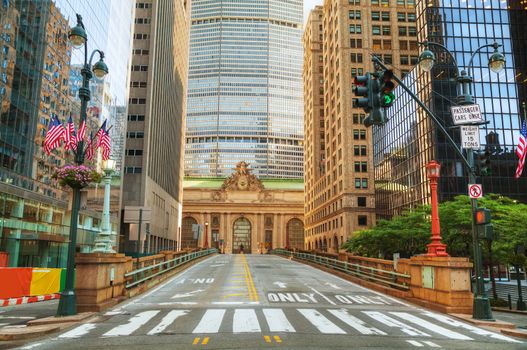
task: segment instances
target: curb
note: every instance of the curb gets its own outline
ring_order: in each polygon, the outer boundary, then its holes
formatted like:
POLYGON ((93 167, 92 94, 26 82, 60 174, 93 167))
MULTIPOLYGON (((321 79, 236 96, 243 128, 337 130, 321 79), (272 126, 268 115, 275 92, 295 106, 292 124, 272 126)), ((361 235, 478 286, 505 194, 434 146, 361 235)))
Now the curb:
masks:
POLYGON ((31 303, 51 300, 58 299, 60 298, 60 294, 56 293, 52 294, 42 295, 36 296, 24 297, 14 298, 4 299, 0 299, 0 307, 16 305, 31 303))

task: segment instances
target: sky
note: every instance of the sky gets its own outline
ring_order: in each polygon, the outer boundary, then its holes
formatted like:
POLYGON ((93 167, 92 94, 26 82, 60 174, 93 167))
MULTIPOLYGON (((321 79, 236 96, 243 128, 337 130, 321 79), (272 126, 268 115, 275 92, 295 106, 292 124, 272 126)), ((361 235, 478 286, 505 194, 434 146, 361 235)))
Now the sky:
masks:
POLYGON ((311 9, 312 9, 316 6, 314 5, 322 5, 323 1, 324 0, 304 0, 304 24, 307 20, 307 18, 311 9))

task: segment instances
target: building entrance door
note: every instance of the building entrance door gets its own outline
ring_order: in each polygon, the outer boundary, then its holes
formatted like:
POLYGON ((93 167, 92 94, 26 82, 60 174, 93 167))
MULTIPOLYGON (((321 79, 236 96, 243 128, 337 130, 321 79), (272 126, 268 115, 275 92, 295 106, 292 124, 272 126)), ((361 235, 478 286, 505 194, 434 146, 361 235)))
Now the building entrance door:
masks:
POLYGON ((243 253, 251 253, 251 225, 249 221, 245 218, 240 218, 235 221, 234 225, 233 234, 233 254, 240 254, 243 249, 243 253))

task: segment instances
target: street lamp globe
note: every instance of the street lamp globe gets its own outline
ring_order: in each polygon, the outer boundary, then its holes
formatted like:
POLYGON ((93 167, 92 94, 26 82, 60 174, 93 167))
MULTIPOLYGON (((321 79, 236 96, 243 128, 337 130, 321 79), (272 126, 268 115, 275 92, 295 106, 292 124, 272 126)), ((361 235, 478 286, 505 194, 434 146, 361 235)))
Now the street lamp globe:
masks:
POLYGON ((87 39, 87 35, 86 32, 82 26, 78 25, 74 26, 76 27, 71 28, 70 33, 69 31, 68 37, 70 41, 75 48, 79 48, 85 43, 87 39))
POLYGON ((420 68, 427 72, 431 70, 434 64, 435 60, 435 56, 433 52, 427 49, 426 49, 420 54, 418 62, 420 67, 420 68))
POLYGON ((100 60, 93 65, 92 70, 94 74, 97 78, 102 79, 109 71, 107 66, 103 60, 102 57, 100 60))
POLYGON ((506 62, 505 57, 502 53, 498 52, 497 48, 496 48, 493 54, 489 57, 489 61, 488 65, 490 70, 496 73, 497 73, 501 72, 504 68, 506 62))
POLYGON ((109 160, 106 160, 104 165, 104 169, 106 172, 110 172, 115 170, 115 164, 116 164, 115 160, 111 159, 107 159, 109 160))

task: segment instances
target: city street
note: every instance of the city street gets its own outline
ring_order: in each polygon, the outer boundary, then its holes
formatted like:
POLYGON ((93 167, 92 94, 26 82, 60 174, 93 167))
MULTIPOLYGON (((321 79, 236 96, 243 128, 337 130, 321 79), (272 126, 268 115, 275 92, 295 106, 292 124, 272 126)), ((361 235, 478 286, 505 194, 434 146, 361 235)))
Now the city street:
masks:
POLYGON ((26 344, 22 349, 132 349, 184 349, 197 348, 220 349, 248 349, 271 348, 298 349, 342 349, 347 348, 392 349, 431 348, 458 349, 526 349, 526 344, 512 338, 467 324, 451 317, 412 306, 400 301, 366 289, 311 267, 276 256, 264 255, 218 255, 204 260, 159 286, 104 313, 98 322, 81 324, 54 335, 26 344))

